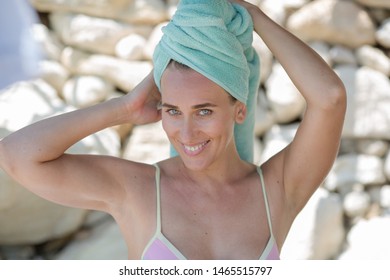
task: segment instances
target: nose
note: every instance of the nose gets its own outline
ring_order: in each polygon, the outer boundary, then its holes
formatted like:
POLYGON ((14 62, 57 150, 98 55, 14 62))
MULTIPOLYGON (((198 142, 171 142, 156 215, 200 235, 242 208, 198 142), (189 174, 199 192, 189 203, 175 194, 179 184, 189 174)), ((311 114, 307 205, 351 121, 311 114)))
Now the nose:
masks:
POLYGON ((186 143, 191 143, 191 142, 195 137, 198 130, 196 123, 191 117, 187 117, 189 118, 184 118, 181 124, 180 131, 180 136, 182 141, 186 143))

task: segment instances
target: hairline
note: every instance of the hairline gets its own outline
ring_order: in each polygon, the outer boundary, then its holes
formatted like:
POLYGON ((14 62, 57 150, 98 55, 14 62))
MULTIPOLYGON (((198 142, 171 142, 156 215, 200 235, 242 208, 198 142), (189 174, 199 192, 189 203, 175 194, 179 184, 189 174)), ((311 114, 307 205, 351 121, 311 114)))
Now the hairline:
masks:
MULTIPOLYGON (((187 70, 197 71, 187 65, 177 61, 173 59, 171 59, 168 64, 166 68, 171 67, 173 67, 178 70, 189 71, 187 70)), ((232 95, 227 91, 224 89, 225 92, 229 97, 232 104, 235 104, 238 100, 232 95)))

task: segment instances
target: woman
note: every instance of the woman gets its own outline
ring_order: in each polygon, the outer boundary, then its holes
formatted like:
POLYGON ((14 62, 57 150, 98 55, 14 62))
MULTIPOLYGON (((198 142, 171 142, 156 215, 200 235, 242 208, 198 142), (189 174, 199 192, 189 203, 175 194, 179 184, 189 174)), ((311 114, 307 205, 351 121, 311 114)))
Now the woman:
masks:
POLYGON ((241 158, 236 146, 235 125, 243 124, 248 116, 248 106, 230 95, 224 87, 190 67, 170 60, 161 73, 150 73, 130 94, 90 107, 38 122, 4 138, 0 143, 0 166, 29 190, 49 200, 68 206, 100 210, 110 213, 117 221, 128 247, 128 257, 134 259, 277 259, 292 223, 297 215, 328 173, 337 155, 346 107, 345 89, 339 78, 317 54, 301 41, 267 17, 259 8, 244 1, 236 0, 233 7, 245 7, 253 20, 254 28, 285 69, 307 103, 307 109, 294 139, 290 144, 259 167, 241 158), (142 164, 118 158, 95 155, 72 155, 64 153, 69 147, 84 137, 108 127, 128 122, 139 124, 155 122, 161 119, 167 135, 179 155, 153 165, 142 164))

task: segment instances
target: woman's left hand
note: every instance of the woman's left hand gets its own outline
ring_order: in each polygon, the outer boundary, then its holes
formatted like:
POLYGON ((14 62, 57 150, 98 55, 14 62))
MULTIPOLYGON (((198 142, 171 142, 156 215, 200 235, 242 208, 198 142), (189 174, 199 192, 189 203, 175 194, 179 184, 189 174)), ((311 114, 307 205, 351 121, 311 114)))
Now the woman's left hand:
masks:
POLYGON ((127 117, 129 122, 136 124, 144 124, 156 122, 161 120, 161 110, 159 109, 159 105, 161 101, 161 95, 154 81, 153 74, 153 69, 144 79, 141 83, 137 85, 134 89, 122 98, 127 112, 127 117))

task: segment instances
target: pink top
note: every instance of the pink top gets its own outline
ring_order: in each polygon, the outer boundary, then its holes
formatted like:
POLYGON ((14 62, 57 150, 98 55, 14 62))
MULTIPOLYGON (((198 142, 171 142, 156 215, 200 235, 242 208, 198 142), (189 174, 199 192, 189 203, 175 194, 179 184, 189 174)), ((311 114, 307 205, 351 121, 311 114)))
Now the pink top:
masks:
MULTIPOLYGON (((157 201, 157 224, 155 233, 144 250, 142 257, 143 260, 186 260, 187 258, 166 238, 162 232, 161 225, 161 213, 160 190, 160 169, 156 163, 156 179, 157 201)), ((270 237, 266 246, 259 259, 262 260, 280 260, 279 252, 273 233, 272 228, 270 212, 264 184, 264 181, 261 169, 259 166, 257 170, 260 177, 264 198, 266 209, 267 217, 270 233, 270 237)))

